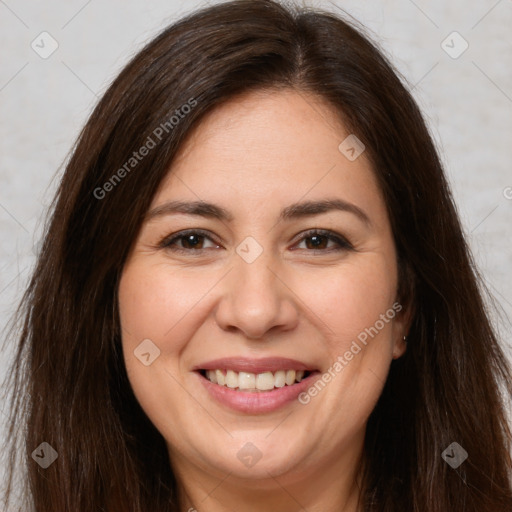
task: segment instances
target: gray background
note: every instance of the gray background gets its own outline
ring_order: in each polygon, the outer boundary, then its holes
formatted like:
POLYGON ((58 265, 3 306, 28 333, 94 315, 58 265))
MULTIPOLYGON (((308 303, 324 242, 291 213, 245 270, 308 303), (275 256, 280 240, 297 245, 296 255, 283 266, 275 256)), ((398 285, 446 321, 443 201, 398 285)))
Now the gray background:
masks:
MULTIPOLYGON (((0 0, 0 120, 0 325, 4 326, 20 297, 34 261, 34 247, 41 229, 41 221, 76 136, 98 99, 129 58, 168 23, 199 6, 214 2, 197 1, 75 0, 70 1, 0 0), (32 40, 41 45, 39 34, 46 30, 58 43, 58 49, 45 60, 31 48, 32 40)), ((421 0, 302 2, 335 11, 342 7, 371 30, 373 36, 408 80, 436 139, 471 248, 487 284, 506 315, 512 319, 512 230, 510 223, 512 212, 512 0, 431 1, 421 0), (441 43, 455 30, 469 43, 469 48, 456 59, 444 51, 441 43)), ((497 317, 507 353, 512 358, 510 323, 497 317)), ((13 346, 12 342, 0 356, 0 378, 4 377, 13 346)), ((445 42, 455 52, 463 48, 455 35, 445 42)), ((5 403, 0 400, 0 421, 5 403)))

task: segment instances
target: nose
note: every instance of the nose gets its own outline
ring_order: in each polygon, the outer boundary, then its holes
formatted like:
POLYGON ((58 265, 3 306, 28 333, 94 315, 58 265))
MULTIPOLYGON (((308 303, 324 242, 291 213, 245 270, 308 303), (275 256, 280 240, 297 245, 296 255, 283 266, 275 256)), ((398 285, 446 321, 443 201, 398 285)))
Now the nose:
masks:
POLYGON ((276 332, 294 329, 298 322, 298 309, 295 295, 286 282, 284 274, 279 265, 264 251, 254 262, 248 263, 236 255, 233 270, 229 272, 224 281, 221 300, 216 309, 215 316, 216 323, 224 330, 233 332, 239 331, 248 339, 262 339, 272 329, 276 332))

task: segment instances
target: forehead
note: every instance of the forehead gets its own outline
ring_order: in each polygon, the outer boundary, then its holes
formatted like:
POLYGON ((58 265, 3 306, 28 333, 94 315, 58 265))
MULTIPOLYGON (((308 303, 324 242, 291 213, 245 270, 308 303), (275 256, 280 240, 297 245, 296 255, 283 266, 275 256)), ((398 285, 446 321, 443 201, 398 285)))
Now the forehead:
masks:
POLYGON ((301 199, 314 200, 337 197, 353 202, 377 216, 385 214, 383 201, 369 160, 364 153, 351 162, 338 147, 350 134, 343 125, 338 111, 316 96, 292 90, 250 92, 231 100, 210 112, 190 134, 181 147, 153 202, 152 207, 170 199, 202 200, 225 205, 231 211, 239 210, 240 215, 255 214, 271 210, 273 205, 280 209, 283 205, 297 202, 301 199))

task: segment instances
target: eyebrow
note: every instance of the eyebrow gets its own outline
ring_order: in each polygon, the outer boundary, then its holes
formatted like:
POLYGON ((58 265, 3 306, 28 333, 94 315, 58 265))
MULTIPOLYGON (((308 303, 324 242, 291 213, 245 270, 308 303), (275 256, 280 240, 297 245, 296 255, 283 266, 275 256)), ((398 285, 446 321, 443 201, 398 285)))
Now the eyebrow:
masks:
MULTIPOLYGON (((359 207, 347 201, 336 198, 316 201, 309 201, 291 204, 282 210, 279 217, 279 221, 288 221, 320 214, 332 211, 341 211, 351 213, 367 225, 371 227, 371 222, 368 215, 359 207)), ((202 201, 169 201, 152 209, 146 216, 146 222, 158 217, 178 213, 216 219, 223 221, 230 222, 234 219, 233 215, 225 209, 217 205, 202 201)))

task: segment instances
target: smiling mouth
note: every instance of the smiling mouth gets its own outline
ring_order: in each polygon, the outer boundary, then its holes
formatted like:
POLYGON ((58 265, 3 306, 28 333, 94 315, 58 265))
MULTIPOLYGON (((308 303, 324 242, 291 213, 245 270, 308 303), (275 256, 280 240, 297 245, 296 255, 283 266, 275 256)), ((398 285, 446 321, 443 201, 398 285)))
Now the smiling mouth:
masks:
POLYGON ((250 392, 256 393, 274 391, 285 387, 289 387, 301 382, 317 372, 304 370, 280 370, 273 372, 254 373, 221 369, 211 370, 203 370, 198 371, 200 375, 212 383, 235 391, 250 392))

